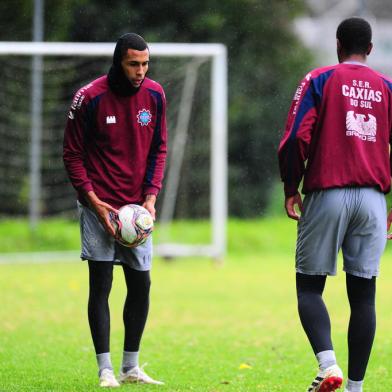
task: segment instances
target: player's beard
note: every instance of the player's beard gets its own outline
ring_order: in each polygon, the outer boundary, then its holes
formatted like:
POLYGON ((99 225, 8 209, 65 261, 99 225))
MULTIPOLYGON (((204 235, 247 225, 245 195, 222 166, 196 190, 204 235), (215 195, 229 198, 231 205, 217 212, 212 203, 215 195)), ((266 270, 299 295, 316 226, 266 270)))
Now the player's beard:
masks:
POLYGON ((121 66, 122 65, 118 66, 113 64, 110 69, 108 73, 108 81, 110 89, 116 94, 122 96, 130 96, 135 94, 140 88, 143 82, 137 87, 132 84, 125 75, 121 66))

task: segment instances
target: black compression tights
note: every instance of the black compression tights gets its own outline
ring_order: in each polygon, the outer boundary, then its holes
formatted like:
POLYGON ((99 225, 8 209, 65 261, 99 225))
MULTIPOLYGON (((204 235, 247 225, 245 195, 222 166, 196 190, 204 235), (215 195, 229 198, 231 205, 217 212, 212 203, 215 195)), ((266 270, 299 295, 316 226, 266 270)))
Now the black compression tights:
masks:
POLYGON ((347 291, 351 309, 351 313, 348 331, 348 346, 349 350, 348 371, 348 378, 354 381, 360 381, 364 379, 365 374, 373 343, 376 327, 375 297, 376 289, 376 278, 368 279, 361 278, 346 274, 347 291))
MULTIPOLYGON (((104 262, 89 261, 89 285, 90 283, 88 306, 88 315, 89 323, 96 354, 98 354, 110 351, 110 316, 108 300, 112 285, 113 275, 113 264, 104 262)), ((148 313, 149 303, 150 276, 149 271, 136 271, 125 265, 123 265, 124 274, 127 287, 127 295, 124 307, 123 316, 125 329, 124 348, 125 351, 139 351, 139 347, 148 313)))
POLYGON ((326 276, 308 275, 297 273, 296 277, 298 308, 299 314, 302 325, 307 335, 315 354, 327 350, 333 350, 331 338, 331 326, 329 316, 323 300, 322 295, 325 286, 326 276))
MULTIPOLYGON (((369 279, 360 278, 346 273, 347 292, 351 309, 351 314, 348 332, 349 362, 348 369, 348 377, 354 381, 361 381, 364 377, 374 338, 376 324, 375 305, 375 295, 376 283, 375 278, 369 279)), ((301 322, 311 344, 315 354, 327 350, 333 350, 331 338, 331 329, 329 316, 322 298, 322 294, 325 286, 326 277, 301 274, 297 273, 296 278, 297 288, 298 308, 301 322)))

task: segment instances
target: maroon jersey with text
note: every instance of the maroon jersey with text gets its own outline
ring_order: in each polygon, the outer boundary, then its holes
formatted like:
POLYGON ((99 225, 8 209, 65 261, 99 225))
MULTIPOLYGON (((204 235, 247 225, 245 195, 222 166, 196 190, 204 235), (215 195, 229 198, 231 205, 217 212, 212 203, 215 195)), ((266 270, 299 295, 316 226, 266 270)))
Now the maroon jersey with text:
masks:
POLYGON ((86 205, 84 194, 89 191, 94 191, 100 199, 117 208, 130 203, 142 203, 146 194, 158 194, 161 188, 167 151, 166 106, 164 91, 159 84, 150 79, 146 78, 138 91, 132 96, 118 96, 110 90, 106 74, 83 87, 75 95, 68 117, 64 138, 63 158, 65 166, 72 184, 77 191, 79 200, 86 205))
POLYGON ((303 193, 324 189, 349 186, 376 187, 385 193, 389 192, 391 183, 391 168, 389 148, 392 125, 392 81, 363 64, 355 62, 346 62, 337 65, 315 69, 306 75, 297 89, 289 112, 284 134, 279 147, 279 159, 281 178, 284 183, 286 196, 291 196, 297 193, 301 181, 303 178, 303 193))

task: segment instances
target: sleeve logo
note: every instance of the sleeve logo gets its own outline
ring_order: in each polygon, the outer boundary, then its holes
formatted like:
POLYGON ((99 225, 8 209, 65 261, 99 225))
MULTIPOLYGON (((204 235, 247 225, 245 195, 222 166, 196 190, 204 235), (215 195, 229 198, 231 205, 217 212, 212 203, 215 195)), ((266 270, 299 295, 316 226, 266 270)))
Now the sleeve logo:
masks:
POLYGON ((143 108, 143 109, 138 111, 137 118, 137 122, 142 126, 146 126, 151 122, 152 118, 151 112, 148 110, 143 108))

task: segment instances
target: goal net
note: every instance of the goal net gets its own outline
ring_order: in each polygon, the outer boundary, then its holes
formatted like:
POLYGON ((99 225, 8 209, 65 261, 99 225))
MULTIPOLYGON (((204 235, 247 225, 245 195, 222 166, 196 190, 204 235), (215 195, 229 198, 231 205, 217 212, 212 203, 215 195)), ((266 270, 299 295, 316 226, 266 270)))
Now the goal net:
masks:
MULTIPOLYGON (((226 246, 227 186, 227 63, 225 46, 218 44, 155 44, 150 45, 151 54, 149 76, 164 86, 167 100, 167 117, 169 137, 169 152, 164 187, 158 201, 158 229, 154 238, 157 254, 166 257, 201 255, 219 258, 224 255, 226 246), (196 235, 193 228, 202 225, 204 234, 196 235)), ((62 142, 67 113, 74 94, 80 87, 107 72, 111 64, 114 44, 98 43, 44 43, 0 42, 0 138, 0 215, 10 217, 28 217, 32 226, 45 217, 64 216, 75 218, 75 193, 67 178, 62 161, 62 142)))

